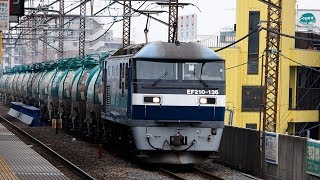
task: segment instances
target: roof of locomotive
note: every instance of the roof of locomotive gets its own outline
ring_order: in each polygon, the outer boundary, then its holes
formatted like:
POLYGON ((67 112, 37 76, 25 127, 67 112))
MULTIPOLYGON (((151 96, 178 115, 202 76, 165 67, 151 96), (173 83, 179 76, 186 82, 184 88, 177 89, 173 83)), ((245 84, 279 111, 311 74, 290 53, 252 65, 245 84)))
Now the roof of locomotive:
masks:
POLYGON ((217 53, 210 49, 200 44, 192 42, 186 43, 181 42, 181 43, 156 42, 153 42, 146 45, 137 52, 133 57, 135 59, 164 59, 162 60, 169 59, 167 60, 172 59, 185 61, 192 60, 202 60, 206 61, 211 60, 223 60, 217 53))

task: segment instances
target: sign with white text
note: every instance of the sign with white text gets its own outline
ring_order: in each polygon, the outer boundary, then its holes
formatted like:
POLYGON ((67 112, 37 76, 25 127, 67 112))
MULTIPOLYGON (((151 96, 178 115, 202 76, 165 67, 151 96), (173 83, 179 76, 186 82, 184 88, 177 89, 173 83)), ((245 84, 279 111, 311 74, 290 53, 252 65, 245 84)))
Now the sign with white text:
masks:
POLYGON ((265 132, 265 158, 266 162, 274 164, 278 164, 278 139, 279 135, 276 133, 265 132))
POLYGON ((308 139, 307 144, 307 173, 310 174, 320 177, 320 141, 319 141, 308 139))
POLYGON ((1 31, 8 30, 9 30, 9 1, 7 0, 0 0, 0 29, 1 31))

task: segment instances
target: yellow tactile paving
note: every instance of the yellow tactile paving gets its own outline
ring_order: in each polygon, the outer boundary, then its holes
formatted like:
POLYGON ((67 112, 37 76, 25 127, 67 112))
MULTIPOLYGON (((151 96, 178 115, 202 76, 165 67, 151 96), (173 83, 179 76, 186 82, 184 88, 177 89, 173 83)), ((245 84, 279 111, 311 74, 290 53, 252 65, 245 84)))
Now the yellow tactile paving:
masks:
POLYGON ((3 159, 4 158, 0 157, 0 180, 18 180, 18 179, 11 169, 6 163, 3 159))
POLYGON ((11 132, 7 129, 0 123, 0 180, 19 180, 17 179, 26 180, 64 180, 68 179, 67 177, 49 162, 37 153, 29 146, 24 143, 11 132))

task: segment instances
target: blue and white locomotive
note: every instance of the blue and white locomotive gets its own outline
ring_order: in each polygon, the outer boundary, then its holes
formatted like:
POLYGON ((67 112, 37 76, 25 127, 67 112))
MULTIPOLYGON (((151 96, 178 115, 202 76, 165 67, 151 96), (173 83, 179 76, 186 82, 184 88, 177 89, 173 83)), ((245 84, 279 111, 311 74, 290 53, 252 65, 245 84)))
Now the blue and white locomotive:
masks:
POLYGON ((144 45, 133 45, 119 50, 103 62, 103 95, 102 118, 104 122, 104 136, 108 140, 134 145, 139 157, 148 162, 155 163, 190 164, 202 162, 210 156, 212 152, 218 151, 224 125, 224 118, 226 97, 225 76, 225 61, 213 51, 197 43, 176 43, 154 42, 144 45))

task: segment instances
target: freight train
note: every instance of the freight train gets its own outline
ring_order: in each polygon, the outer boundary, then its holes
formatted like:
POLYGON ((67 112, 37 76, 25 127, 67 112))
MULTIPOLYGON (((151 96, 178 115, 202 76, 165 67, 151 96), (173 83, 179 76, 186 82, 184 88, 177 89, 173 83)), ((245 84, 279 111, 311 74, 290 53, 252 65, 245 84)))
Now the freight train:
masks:
POLYGON ((2 101, 9 103, 13 101, 18 101, 38 107, 41 111, 40 123, 44 124, 56 119, 62 120, 64 129, 68 132, 78 134, 95 141, 103 141, 119 145, 125 149, 132 149, 141 160, 150 163, 183 164, 193 164, 203 162, 218 150, 224 126, 225 98, 225 61, 213 51, 197 43, 179 43, 153 42, 146 44, 130 45, 111 54, 95 54, 87 55, 82 61, 78 58, 68 58, 29 65, 23 65, 7 69, 0 80, 0 93, 2 101))

